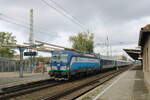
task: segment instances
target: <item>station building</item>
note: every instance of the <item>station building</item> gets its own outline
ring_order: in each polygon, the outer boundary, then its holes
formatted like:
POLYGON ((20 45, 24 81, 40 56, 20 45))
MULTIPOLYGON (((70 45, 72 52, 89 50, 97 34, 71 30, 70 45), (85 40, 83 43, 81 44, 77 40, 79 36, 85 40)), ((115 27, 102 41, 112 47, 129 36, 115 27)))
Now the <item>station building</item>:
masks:
POLYGON ((144 26, 146 27, 141 28, 139 37, 139 41, 138 45, 141 46, 141 50, 142 50, 141 54, 143 59, 143 69, 145 82, 149 90, 150 90, 150 24, 148 25, 144 26))

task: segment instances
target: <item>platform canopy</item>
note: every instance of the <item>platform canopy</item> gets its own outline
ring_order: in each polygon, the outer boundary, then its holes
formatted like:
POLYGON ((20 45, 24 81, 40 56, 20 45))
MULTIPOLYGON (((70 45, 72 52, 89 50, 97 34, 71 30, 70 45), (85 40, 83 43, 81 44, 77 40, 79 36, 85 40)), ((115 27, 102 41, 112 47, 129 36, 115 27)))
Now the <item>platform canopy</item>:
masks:
POLYGON ((141 50, 137 49, 123 49, 131 58, 135 60, 139 60, 140 54, 141 54, 141 50))
POLYGON ((144 45, 148 38, 148 35, 150 35, 150 24, 146 25, 145 27, 141 28, 140 32, 138 45, 142 47, 143 50, 144 45))

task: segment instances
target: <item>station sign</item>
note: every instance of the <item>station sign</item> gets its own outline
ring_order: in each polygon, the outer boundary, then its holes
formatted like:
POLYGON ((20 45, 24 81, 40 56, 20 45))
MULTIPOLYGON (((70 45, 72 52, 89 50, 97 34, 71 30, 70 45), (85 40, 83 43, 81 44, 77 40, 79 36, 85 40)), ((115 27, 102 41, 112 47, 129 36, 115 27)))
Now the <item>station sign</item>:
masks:
POLYGON ((24 52, 24 56, 36 56, 37 54, 37 52, 24 52))

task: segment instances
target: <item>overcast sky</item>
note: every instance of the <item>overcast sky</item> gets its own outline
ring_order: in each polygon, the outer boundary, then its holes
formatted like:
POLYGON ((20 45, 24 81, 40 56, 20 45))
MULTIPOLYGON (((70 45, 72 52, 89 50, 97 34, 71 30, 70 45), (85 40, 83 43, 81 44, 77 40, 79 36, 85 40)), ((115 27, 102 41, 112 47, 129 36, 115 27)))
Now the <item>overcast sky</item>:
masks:
MULTIPOLYGON (((150 15, 149 11, 150 7, 150 0, 54 0, 59 6, 50 0, 44 0, 50 4, 49 5, 53 6, 57 8, 60 6, 70 15, 76 18, 84 27, 84 29, 88 29, 94 33, 95 39, 95 43, 102 43, 106 42, 106 37, 109 36, 109 41, 112 46, 113 52, 120 52, 124 48, 128 48, 137 46, 140 28, 150 23, 150 15)), ((72 47, 71 46, 68 40, 68 37, 77 33, 83 31, 83 28, 71 21, 55 10, 46 5, 42 0, 0 0, 0 31, 12 32, 16 37, 19 43, 28 42, 29 32, 29 12, 32 7, 34 10, 34 39, 37 40, 45 41, 56 44, 68 47, 72 47)), ((97 47, 96 52, 101 51, 103 47, 97 47)))

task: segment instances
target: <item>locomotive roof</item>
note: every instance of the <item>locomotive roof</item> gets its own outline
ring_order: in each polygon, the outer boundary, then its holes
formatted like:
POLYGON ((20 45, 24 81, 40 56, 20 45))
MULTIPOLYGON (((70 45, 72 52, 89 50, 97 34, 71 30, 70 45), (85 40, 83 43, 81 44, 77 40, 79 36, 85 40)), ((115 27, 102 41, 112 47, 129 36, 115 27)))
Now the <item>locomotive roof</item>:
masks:
POLYGON ((60 51, 54 51, 53 54, 60 54, 65 53, 77 56, 84 56, 93 57, 97 57, 99 56, 95 54, 91 54, 81 53, 74 51, 66 50, 62 50, 60 51))
MULTIPOLYGON (((99 55, 97 54, 91 54, 79 53, 75 51, 66 50, 63 50, 59 51, 54 51, 53 54, 64 54, 62 53, 70 54, 76 56, 81 56, 94 57, 99 58, 99 55)), ((110 59, 109 57, 100 55, 100 59, 110 60, 117 61, 126 61, 124 60, 110 59)))
POLYGON ((77 54, 77 52, 73 51, 65 50, 61 50, 59 51, 53 51, 53 54, 57 53, 58 54, 66 53, 69 54, 77 54))

